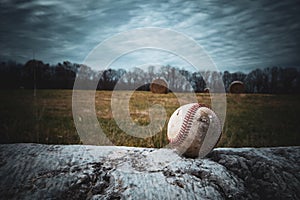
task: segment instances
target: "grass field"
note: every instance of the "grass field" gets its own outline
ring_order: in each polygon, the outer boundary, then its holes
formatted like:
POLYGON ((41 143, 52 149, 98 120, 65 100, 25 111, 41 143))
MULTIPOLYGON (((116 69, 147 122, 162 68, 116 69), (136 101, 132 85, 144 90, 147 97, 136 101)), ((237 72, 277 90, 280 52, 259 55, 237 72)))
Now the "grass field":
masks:
MULTIPOLYGON (((32 90, 1 90, 0 95, 1 102, 0 107, 0 143, 31 142, 51 144, 76 144, 81 143, 80 139, 76 131, 72 114, 72 90, 37 90, 35 97, 32 90)), ((274 95, 252 94, 243 94, 239 95, 227 94, 227 113, 222 137, 218 145, 220 147, 235 147, 250 146, 254 147, 269 146, 277 146, 300 145, 300 126, 298 113, 300 113, 300 95, 274 95)), ((102 129, 108 138, 116 145, 151 147, 162 147, 168 143, 166 136, 166 123, 161 132, 152 137, 144 139, 133 137, 123 132, 117 125, 112 117, 111 106, 111 98, 112 92, 108 91, 96 91, 96 111, 98 119, 102 129)), ((139 91, 132 94, 130 101, 130 115, 135 122, 141 125, 149 124, 148 109, 152 104, 161 104, 166 110, 168 117, 178 108, 179 104, 174 94, 153 94, 149 92, 143 92, 139 91)), ((210 98, 209 94, 197 94, 198 101, 210 105, 210 98)), ((127 91, 119 91, 125 95, 127 91)))

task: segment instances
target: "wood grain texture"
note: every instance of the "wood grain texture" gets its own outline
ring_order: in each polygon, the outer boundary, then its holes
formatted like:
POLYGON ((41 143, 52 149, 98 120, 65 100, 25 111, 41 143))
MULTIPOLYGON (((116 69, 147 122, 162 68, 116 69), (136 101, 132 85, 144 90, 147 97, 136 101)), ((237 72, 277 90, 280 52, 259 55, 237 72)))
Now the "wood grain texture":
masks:
POLYGON ((300 199, 300 147, 256 148, 219 148, 214 150, 205 159, 190 159, 181 157, 169 149, 156 149, 125 147, 65 145, 17 144, 5 144, 0 146, 0 199, 7 199, 300 199))

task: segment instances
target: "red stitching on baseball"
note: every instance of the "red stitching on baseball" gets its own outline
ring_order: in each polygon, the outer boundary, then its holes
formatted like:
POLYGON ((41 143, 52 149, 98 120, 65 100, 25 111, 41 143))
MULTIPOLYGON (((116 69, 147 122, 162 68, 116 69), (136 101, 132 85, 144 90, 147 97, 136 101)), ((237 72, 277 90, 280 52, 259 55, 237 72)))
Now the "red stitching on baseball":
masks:
POLYGON ((184 118, 183 123, 180 130, 178 134, 174 139, 170 139, 170 143, 176 145, 180 145, 184 140, 187 136, 187 135, 190 130, 192 125, 192 121, 189 119, 192 119, 195 115, 197 110, 201 107, 207 107, 206 105, 197 103, 198 104, 193 105, 187 112, 187 113, 184 118))

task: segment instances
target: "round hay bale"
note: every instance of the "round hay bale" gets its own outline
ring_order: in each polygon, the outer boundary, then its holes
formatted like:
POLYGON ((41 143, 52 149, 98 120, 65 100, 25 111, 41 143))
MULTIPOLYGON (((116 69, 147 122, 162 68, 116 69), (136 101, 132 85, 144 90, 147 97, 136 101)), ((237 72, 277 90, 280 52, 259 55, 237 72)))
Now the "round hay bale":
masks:
POLYGON ((25 65, 24 64, 25 71, 29 72, 33 72, 33 71, 41 68, 45 65, 44 64, 42 61, 36 60, 32 59, 34 60, 31 60, 27 61, 25 65))
POLYGON ((209 93, 210 92, 209 88, 204 88, 203 92, 205 93, 209 93))
POLYGON ((152 93, 163 94, 167 94, 168 92, 168 84, 166 80, 160 78, 158 79, 153 80, 150 86, 150 91, 151 89, 152 93))
POLYGON ((236 94, 243 93, 245 88, 244 85, 244 83, 240 81, 233 81, 230 85, 229 89, 230 93, 234 93, 236 94))

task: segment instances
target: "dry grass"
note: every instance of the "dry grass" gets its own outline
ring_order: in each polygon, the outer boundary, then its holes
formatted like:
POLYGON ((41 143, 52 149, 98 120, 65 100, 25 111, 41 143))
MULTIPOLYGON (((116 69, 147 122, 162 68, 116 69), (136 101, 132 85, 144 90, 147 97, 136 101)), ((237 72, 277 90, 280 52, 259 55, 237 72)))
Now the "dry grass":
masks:
MULTIPOLYGON (((28 90, 13 90, 11 91, 0 91, 1 104, 0 105, 0 125, 1 143, 20 142, 32 142, 58 144, 76 144, 80 143, 80 139, 76 131, 72 114, 72 90, 38 90, 35 98, 32 91, 28 90)), ((218 145, 227 147, 256 146, 276 146, 299 145, 299 130, 300 126, 298 116, 300 109, 299 103, 300 95, 270 95, 248 94, 227 94, 227 114, 222 137, 218 145)), ((127 134, 117 126, 113 118, 110 104, 112 92, 108 91, 96 91, 96 111, 98 119, 102 129, 108 138, 116 145, 155 147, 162 147, 168 143, 166 136, 166 125, 161 127, 161 131, 152 137, 144 139, 131 136, 127 134)), ((149 92, 138 91, 133 93, 130 99, 129 109, 132 120, 140 125, 145 125, 149 124, 149 108, 156 104, 160 104, 165 108, 168 118, 179 106, 178 98, 172 93, 164 94, 153 94, 149 92)), ((197 94, 198 101, 205 104, 210 105, 210 95, 201 93, 203 94, 197 94)), ((182 103, 189 103, 189 94, 185 93, 179 93, 179 99, 182 99, 182 103)), ((129 93, 126 91, 117 91, 120 98, 128 97, 129 93)))

